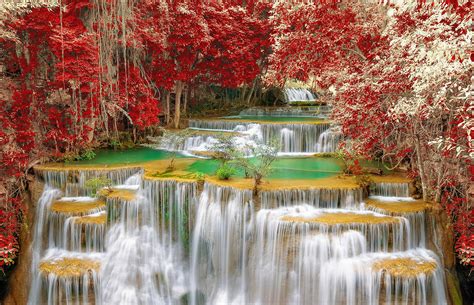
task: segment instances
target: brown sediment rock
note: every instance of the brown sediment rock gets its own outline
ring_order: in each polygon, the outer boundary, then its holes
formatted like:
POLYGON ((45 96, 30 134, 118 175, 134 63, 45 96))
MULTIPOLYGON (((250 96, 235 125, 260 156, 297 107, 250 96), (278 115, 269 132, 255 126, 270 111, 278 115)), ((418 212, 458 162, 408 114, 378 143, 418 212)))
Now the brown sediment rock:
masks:
POLYGON ((392 173, 394 174, 380 175, 370 175, 371 178, 374 183, 409 183, 413 180, 410 179, 405 175, 401 173, 392 173))
POLYGON ((373 264, 373 268, 376 270, 385 272, 394 277, 408 278, 412 278, 422 274, 429 275, 433 274, 437 267, 436 262, 432 261, 423 261, 411 258, 390 258, 377 261, 373 264))
POLYGON ((97 215, 90 215, 86 216, 78 217, 74 219, 74 223, 79 224, 93 224, 102 225, 106 223, 107 219, 107 216, 104 212, 103 214, 97 215))
MULTIPOLYGON (((355 180, 355 178, 350 176, 333 176, 333 177, 314 179, 292 179, 290 184, 287 179, 269 179, 264 181, 259 187, 259 191, 265 191, 291 189, 307 190, 308 189, 358 189, 359 187, 355 180)), ((254 183, 253 179, 234 178, 227 180, 219 180, 215 177, 208 177, 207 181, 216 185, 234 187, 240 189, 245 189, 252 190, 254 187, 254 183)))
POLYGON ((42 261, 39 266, 40 272, 45 275, 53 274, 59 277, 78 277, 86 274, 92 271, 98 271, 100 267, 100 262, 92 260, 87 259, 73 258, 63 258, 55 260, 42 261))
POLYGON ((377 216, 369 214, 363 214, 348 212, 343 212, 341 213, 325 213, 314 217, 292 216, 284 216, 280 218, 280 220, 290 222, 315 223, 325 224, 329 225, 346 224, 385 224, 398 223, 399 219, 395 217, 387 216, 377 216))
POLYGON ((130 201, 134 200, 136 195, 136 191, 127 189, 119 189, 109 188, 111 189, 104 190, 100 192, 100 195, 108 198, 115 199, 121 199, 126 201, 130 201))
POLYGON ((103 209, 105 208, 105 202, 101 200, 85 201, 62 201, 58 200, 53 202, 50 208, 52 212, 61 213, 74 215, 78 215, 90 212, 91 211, 103 209))
POLYGON ((382 201, 374 199, 367 199, 365 202, 368 207, 374 208, 378 210, 382 210, 392 215, 401 215, 411 213, 423 212, 432 208, 432 204, 421 200, 411 201, 382 201))

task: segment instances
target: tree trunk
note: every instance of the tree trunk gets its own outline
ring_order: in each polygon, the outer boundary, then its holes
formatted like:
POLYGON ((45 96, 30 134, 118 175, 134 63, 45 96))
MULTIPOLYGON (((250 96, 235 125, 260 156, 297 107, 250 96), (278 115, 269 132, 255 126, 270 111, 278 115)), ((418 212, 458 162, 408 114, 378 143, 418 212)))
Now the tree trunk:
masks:
POLYGON ((441 202, 442 186, 441 188, 443 177, 445 167, 443 159, 441 159, 438 164, 437 168, 438 172, 436 189, 435 196, 435 202, 439 203, 441 202))
POLYGON ((256 78, 253 83, 252 87, 247 98, 246 103, 248 105, 250 105, 250 102, 254 92, 256 84, 256 78))
POLYGON ((170 123, 170 92, 168 91, 166 91, 166 95, 165 100, 166 98, 166 103, 165 120, 167 125, 171 124, 170 123))
POLYGON ((174 128, 178 129, 180 124, 181 108, 181 98, 183 87, 183 85, 181 81, 177 81, 176 85, 175 86, 175 94, 176 92, 175 99, 175 107, 174 124, 174 128))
POLYGON ((108 118, 106 107, 104 102, 102 101, 101 100, 102 112, 102 118, 104 126, 105 131, 106 133, 106 137, 109 138, 108 118))
POLYGON ((253 193, 255 196, 259 194, 258 193, 259 187, 261 183, 262 177, 260 174, 256 174, 254 177, 254 184, 253 193))
POLYGON ((422 189, 423 200, 426 201, 428 200, 428 193, 426 177, 422 159, 420 141, 418 135, 415 134, 414 136, 416 152, 418 169, 419 171, 421 181, 422 189))
POLYGON ((186 116, 187 110, 188 98, 189 92, 189 88, 186 88, 184 91, 184 100, 183 111, 182 111, 184 116, 185 114, 186 116))
POLYGON ((245 102, 246 98, 244 97, 246 97, 246 93, 247 87, 245 84, 241 90, 240 97, 243 102, 245 102))

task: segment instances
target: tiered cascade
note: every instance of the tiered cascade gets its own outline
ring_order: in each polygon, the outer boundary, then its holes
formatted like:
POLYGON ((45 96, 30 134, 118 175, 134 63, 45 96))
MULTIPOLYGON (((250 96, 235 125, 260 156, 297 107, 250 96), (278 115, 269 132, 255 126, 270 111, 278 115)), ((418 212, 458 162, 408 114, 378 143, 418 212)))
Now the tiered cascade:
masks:
MULTIPOLYGON (((331 128, 329 123, 296 122, 276 123, 254 122, 249 122, 237 120, 190 120, 189 125, 193 130, 234 132, 238 142, 243 146, 248 145, 268 144, 276 140, 279 145, 279 151, 283 154, 307 154, 321 152, 335 152, 341 138, 341 133, 335 128, 331 128)), ((209 145, 214 141, 211 136, 193 136, 185 142, 182 147, 163 147, 169 149, 193 151, 206 150, 210 149, 209 145)))
MULTIPOLYGON (((426 249, 426 206, 409 198, 374 197, 364 200, 360 189, 341 188, 327 189, 318 188, 265 190, 255 195, 252 191, 207 183, 200 187, 197 183, 144 177, 141 170, 125 168, 108 172, 87 170, 69 171, 38 171, 46 185, 38 204, 33 257, 34 274, 29 304, 194 304, 286 304, 357 305, 404 304, 442 305, 446 303, 442 265, 434 253, 426 249), (114 179, 114 185, 101 192, 102 198, 92 198, 83 181, 74 177, 93 177, 105 174, 114 179)), ((390 197, 398 194, 400 185, 385 185, 384 189, 390 197)))
POLYGON ((273 107, 263 108, 259 107, 251 108, 246 109, 240 112, 239 116, 243 118, 250 116, 262 116, 285 117, 304 117, 327 118, 331 111, 331 107, 326 105, 321 105, 319 106, 304 106, 296 107, 298 106, 288 107, 273 107))

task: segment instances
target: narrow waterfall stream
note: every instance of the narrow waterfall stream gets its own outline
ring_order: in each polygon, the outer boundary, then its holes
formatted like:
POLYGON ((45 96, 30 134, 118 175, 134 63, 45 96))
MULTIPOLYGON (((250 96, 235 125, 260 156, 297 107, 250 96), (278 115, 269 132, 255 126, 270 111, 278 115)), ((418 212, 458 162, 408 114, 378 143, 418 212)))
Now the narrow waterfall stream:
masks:
POLYGON ((375 193, 367 199, 362 198, 362 190, 341 188, 327 189, 312 188, 303 190, 289 189, 265 190, 255 197, 252 191, 206 183, 201 187, 195 182, 181 182, 170 179, 149 179, 138 169, 123 168, 115 170, 36 171, 46 184, 38 204, 32 266, 33 277, 28 304, 104 304, 183 304, 202 305, 227 304, 376 305, 383 304, 438 305, 447 304, 442 264, 436 254, 426 248, 427 226, 426 210, 408 196, 406 185, 389 183, 374 186, 375 193), (104 174, 112 178, 117 196, 94 198, 84 186, 85 177, 96 177, 104 174), (411 211, 397 213, 397 206, 408 207, 411 211))
POLYGON ((301 102, 305 102, 314 101, 316 100, 316 96, 310 90, 303 88, 285 88, 284 91, 286 99, 286 101, 290 103, 301 102))

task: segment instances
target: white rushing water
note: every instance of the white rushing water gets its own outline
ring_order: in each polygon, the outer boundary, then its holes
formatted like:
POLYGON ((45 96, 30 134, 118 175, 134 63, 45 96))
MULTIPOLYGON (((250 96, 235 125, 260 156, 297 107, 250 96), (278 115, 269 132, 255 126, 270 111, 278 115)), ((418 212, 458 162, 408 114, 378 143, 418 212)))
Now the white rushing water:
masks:
POLYGON ((315 106, 307 106, 277 107, 270 107, 264 108, 260 107, 248 108, 243 110, 239 113, 239 117, 243 118, 247 117, 262 116, 285 117, 299 117, 322 118, 329 118, 331 111, 331 107, 328 105, 319 105, 315 106))
POLYGON ((302 102, 315 101, 316 97, 312 92, 307 89, 301 88, 285 88, 284 91, 287 101, 287 102, 291 103, 296 102, 302 102))
MULTIPOLYGON (((80 214, 65 214, 51 209, 52 204, 89 204, 96 199, 88 197, 63 197, 60 190, 50 187, 51 181, 64 182, 60 189, 67 189, 67 182, 78 184, 73 179, 56 174, 42 173, 42 177, 51 177, 38 203, 33 249, 32 282, 29 305, 90 304, 182 305, 249 304, 346 305, 447 305, 442 265, 435 253, 425 249, 427 225, 424 213, 389 216, 384 210, 367 210, 363 202, 362 191, 345 189, 265 190, 255 197, 251 191, 205 183, 200 192, 197 183, 168 180, 146 180, 141 173, 124 171, 113 173, 116 177, 113 188, 124 189, 136 195, 124 198, 106 199, 106 208, 93 208, 80 214), (395 275, 376 266, 381 262, 394 259, 408 260, 417 264, 430 263, 433 270, 404 277, 395 275), (61 264, 66 258, 74 262, 59 269, 38 271, 42 263, 61 264), (77 261, 100 263, 100 268, 83 270, 77 261), (107 222, 92 221, 85 224, 77 220, 84 216, 94 218, 107 216, 107 222), (332 222, 318 221, 319 217, 328 216, 336 221, 332 222), (356 219, 348 222, 337 220, 344 216, 356 219), (75 270, 74 275, 65 276, 71 269, 75 270)), ((381 188, 392 197, 376 195, 370 198, 385 202, 410 204, 413 200, 408 197, 393 197, 406 186, 398 184, 381 188)), ((84 177, 92 173, 82 173, 84 177)))
MULTIPOLYGON (((250 147, 258 145, 267 145, 276 141, 278 150, 281 155, 309 155, 320 152, 336 152, 341 138, 341 132, 325 123, 321 124, 288 123, 278 124, 243 123, 238 121, 208 121, 190 120, 190 126, 192 130, 206 132, 227 132, 229 137, 233 138, 237 148, 244 151, 250 147)), ((178 143, 165 141, 156 148, 174 151, 179 151, 189 154, 196 152, 203 152, 212 151, 218 141, 216 135, 204 133, 190 136, 182 143, 178 143)))

